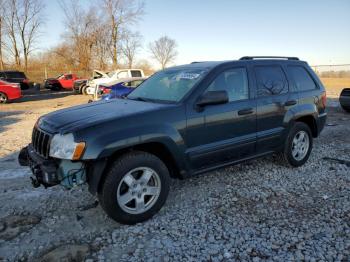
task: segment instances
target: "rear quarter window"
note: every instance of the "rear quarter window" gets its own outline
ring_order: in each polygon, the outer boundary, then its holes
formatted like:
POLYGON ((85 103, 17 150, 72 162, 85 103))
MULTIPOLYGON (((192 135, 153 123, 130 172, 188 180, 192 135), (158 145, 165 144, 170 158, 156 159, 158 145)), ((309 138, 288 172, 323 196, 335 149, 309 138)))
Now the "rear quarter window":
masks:
POLYGON ((288 66, 287 68, 289 76, 290 76, 293 84, 298 91, 302 91, 313 90, 317 88, 317 86, 312 78, 305 68, 301 66, 288 66))
POLYGON ((279 66, 259 66, 255 67, 255 72, 257 80, 258 93, 258 97, 272 96, 281 94, 289 92, 288 91, 288 84, 284 73, 281 67, 279 66))

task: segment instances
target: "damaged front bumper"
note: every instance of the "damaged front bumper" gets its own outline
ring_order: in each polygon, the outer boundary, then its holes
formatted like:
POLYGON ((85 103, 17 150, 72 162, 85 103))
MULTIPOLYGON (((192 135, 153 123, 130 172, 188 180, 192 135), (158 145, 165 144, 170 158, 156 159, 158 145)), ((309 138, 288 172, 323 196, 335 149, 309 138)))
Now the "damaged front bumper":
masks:
POLYGON ((29 145, 21 150, 19 155, 18 160, 21 166, 29 166, 32 172, 31 179, 32 183, 34 187, 38 187, 42 185, 46 188, 60 184, 69 189, 77 185, 82 184, 86 182, 86 171, 85 164, 80 161, 75 161, 59 159, 49 158, 51 159, 46 159, 36 153, 34 149, 30 143, 29 145))

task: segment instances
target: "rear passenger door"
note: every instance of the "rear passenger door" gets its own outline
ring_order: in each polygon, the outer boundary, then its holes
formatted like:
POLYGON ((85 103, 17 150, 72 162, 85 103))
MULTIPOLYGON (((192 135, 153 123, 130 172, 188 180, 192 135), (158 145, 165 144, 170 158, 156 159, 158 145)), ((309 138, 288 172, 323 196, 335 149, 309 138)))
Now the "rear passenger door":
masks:
POLYGON ((254 68, 256 80, 257 94, 257 153, 262 153, 279 149, 282 144, 283 146, 286 133, 286 127, 284 120, 287 111, 298 103, 298 94, 292 90, 289 90, 289 86, 286 75, 281 65, 275 64, 268 65, 256 66, 254 68))

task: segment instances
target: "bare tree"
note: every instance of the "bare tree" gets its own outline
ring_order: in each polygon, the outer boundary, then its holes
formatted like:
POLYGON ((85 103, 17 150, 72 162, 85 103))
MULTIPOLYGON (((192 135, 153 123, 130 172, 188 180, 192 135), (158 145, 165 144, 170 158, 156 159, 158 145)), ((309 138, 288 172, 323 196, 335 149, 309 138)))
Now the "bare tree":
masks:
POLYGON ((153 58, 159 62, 163 70, 169 63, 170 63, 174 61, 177 56, 178 53, 176 49, 177 47, 176 41, 166 36, 162 36, 157 40, 149 44, 149 49, 151 53, 153 58))
POLYGON ((120 41, 121 35, 124 29, 128 26, 135 24, 140 18, 143 13, 144 7, 144 3, 139 1, 133 0, 103 0, 104 6, 104 10, 108 17, 108 25, 110 33, 111 39, 111 54, 114 68, 117 68, 119 60, 118 58, 120 41))
POLYGON ((71 52, 77 66, 81 69, 85 71, 89 71, 91 65, 93 52, 96 45, 97 40, 99 36, 98 32, 101 30, 102 25, 100 20, 98 14, 93 6, 86 10, 80 5, 79 1, 74 0, 64 1, 66 0, 61 0, 60 4, 62 9, 64 13, 65 18, 64 22, 68 31, 65 37, 67 41, 71 44, 71 48, 73 52, 71 52))
POLYGON ((27 70, 28 64, 28 59, 30 54, 34 49, 35 41, 40 33, 39 30, 43 23, 42 20, 42 15, 44 7, 42 0, 3 0, 4 5, 2 17, 2 23, 6 38, 3 44, 9 52, 14 58, 15 64, 17 67, 21 67, 21 54, 23 54, 25 70, 27 70))
POLYGON ((7 39, 3 40, 3 46, 6 46, 9 52, 13 57, 15 62, 16 67, 20 67, 21 63, 20 56, 20 49, 18 35, 18 29, 16 25, 17 0, 4 0, 3 3, 6 8, 3 7, 3 12, 2 21, 5 34, 5 35, 7 39))
POLYGON ((42 16, 44 8, 44 4, 43 4, 42 0, 12 0, 13 4, 14 10, 19 36, 21 42, 24 59, 25 70, 27 70, 28 64, 28 60, 29 54, 33 51, 35 39, 38 37, 40 27, 43 25, 42 16))
POLYGON ((3 27, 3 16, 4 12, 3 7, 3 2, 4 1, 0 0, 0 70, 2 70, 4 69, 3 52, 3 40, 2 35, 3 29, 2 31, 3 27))
POLYGON ((123 38, 121 48, 123 54, 126 59, 128 67, 128 68, 132 68, 134 63, 135 57, 138 51, 141 47, 141 43, 142 37, 139 32, 134 33, 127 31, 123 38))

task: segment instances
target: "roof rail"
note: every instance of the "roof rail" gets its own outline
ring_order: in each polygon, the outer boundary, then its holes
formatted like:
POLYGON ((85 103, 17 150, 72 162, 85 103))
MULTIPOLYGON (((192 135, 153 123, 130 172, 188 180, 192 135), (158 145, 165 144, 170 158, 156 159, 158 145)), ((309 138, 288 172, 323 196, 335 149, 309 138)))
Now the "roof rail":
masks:
POLYGON ((278 59, 295 60, 299 60, 299 58, 297 57, 293 57, 277 56, 246 56, 242 57, 238 60, 246 60, 263 59, 278 59))

